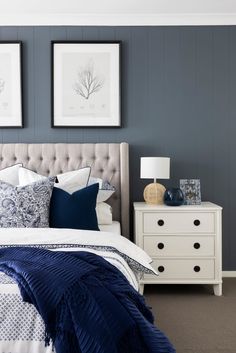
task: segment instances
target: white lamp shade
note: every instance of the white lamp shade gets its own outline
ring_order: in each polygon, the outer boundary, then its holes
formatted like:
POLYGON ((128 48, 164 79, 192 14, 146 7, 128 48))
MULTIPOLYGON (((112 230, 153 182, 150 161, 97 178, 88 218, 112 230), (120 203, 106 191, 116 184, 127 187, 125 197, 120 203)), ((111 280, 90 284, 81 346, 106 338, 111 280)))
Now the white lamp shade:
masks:
POLYGON ((169 179, 170 175, 170 158, 166 157, 141 157, 140 173, 140 177, 144 179, 169 179))

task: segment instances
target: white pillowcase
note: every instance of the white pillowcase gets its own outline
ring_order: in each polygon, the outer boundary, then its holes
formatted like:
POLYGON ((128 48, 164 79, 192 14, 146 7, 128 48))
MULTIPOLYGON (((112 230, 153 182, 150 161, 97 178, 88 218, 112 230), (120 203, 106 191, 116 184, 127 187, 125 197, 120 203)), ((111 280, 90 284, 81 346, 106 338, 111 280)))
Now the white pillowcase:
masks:
MULTIPOLYGON (((83 188, 87 186, 91 168, 89 167, 85 167, 74 171, 71 171, 57 175, 58 183, 55 183, 54 186, 59 188, 71 194, 78 190, 83 188)), ((40 180, 45 179, 46 177, 36 173, 31 170, 28 169, 20 166, 19 171, 19 185, 22 186, 27 185, 33 182, 40 180)))
POLYGON ((83 188, 87 186, 91 170, 90 166, 73 171, 71 171, 61 174, 57 175, 58 183, 55 183, 55 187, 58 187, 71 194, 78 190, 83 188))
POLYGON ((97 203, 99 203, 107 201, 112 195, 115 191, 115 187, 111 185, 108 181, 104 181, 100 178, 89 177, 88 185, 93 185, 91 184, 99 183, 99 191, 97 197, 97 203))
POLYGON ((97 203, 96 210, 98 222, 98 224, 103 225, 111 225, 112 223, 112 207, 108 204, 104 202, 99 202, 101 203, 97 203))
POLYGON ((5 168, 1 170, 0 171, 0 180, 4 182, 6 182, 12 185, 17 186, 19 183, 19 170, 22 166, 22 164, 20 163, 5 168))

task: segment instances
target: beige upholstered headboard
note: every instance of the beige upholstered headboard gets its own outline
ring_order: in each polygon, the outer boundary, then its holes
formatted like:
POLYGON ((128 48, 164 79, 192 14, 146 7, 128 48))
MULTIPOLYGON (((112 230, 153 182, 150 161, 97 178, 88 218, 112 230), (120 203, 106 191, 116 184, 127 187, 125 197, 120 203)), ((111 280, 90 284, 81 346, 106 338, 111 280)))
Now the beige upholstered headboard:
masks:
POLYGON ((20 144, 0 144, 0 169, 21 162, 26 167, 43 175, 55 175, 64 172, 77 169, 86 166, 91 166, 91 175, 102 178, 109 181, 115 186, 116 190, 114 194, 108 201, 111 205, 113 209, 113 219, 121 222, 122 231, 122 235, 129 237, 129 147, 127 143, 118 144, 114 143, 75 144, 64 143, 20 144))

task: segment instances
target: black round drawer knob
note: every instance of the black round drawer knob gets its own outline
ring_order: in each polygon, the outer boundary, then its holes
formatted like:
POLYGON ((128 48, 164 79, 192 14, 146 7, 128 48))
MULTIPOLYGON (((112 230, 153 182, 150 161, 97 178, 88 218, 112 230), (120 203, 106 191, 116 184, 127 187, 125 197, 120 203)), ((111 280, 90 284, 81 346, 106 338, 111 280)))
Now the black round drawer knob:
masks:
POLYGON ((164 266, 159 266, 158 269, 159 272, 164 272, 165 269, 164 266))
POLYGON ((157 222, 159 226, 163 226, 164 224, 164 220, 160 219, 161 220, 157 220, 159 221, 157 222))
POLYGON ((193 222, 195 226, 199 226, 200 224, 200 220, 196 219, 197 220, 193 220, 195 221, 193 222))
POLYGON ((194 271, 196 272, 200 272, 201 269, 200 266, 194 266, 194 271))
POLYGON ((200 247, 200 243, 196 242, 195 244, 194 242, 194 247, 195 249, 199 249, 200 247))
POLYGON ((162 243, 158 243, 157 247, 159 248, 157 249, 163 249, 164 248, 164 244, 162 243))

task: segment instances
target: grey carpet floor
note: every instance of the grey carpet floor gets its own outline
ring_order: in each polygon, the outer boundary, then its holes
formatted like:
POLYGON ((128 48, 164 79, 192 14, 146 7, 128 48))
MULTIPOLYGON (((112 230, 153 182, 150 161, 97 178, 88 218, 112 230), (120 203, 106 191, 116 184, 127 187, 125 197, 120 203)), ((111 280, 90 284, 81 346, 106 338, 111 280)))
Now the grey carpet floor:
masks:
POLYGON ((144 294, 148 305, 152 307, 152 311, 154 315, 156 324, 169 338, 175 347, 177 353, 236 353, 236 279, 226 278, 223 284, 223 297, 214 297, 212 288, 207 286, 185 285, 146 285, 144 294))

